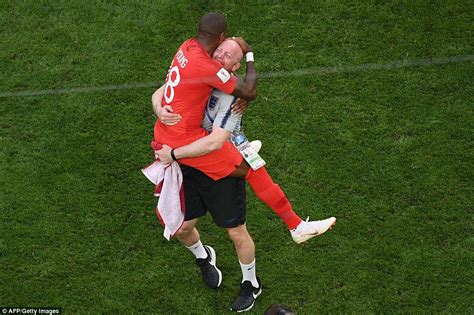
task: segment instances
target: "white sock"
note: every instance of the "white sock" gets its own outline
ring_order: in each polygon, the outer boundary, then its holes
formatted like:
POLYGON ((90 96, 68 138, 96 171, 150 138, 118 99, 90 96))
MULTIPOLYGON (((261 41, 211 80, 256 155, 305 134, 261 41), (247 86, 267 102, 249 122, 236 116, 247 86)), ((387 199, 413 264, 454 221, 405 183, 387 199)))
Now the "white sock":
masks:
POLYGON ((256 266, 255 259, 249 264, 243 264, 243 263, 239 261, 241 267, 243 278, 242 283, 245 281, 250 281, 255 288, 259 287, 259 285, 256 276, 256 266))
POLYGON ((191 246, 186 246, 186 248, 190 250, 195 256, 195 257, 199 259, 206 258, 208 255, 203 245, 200 240, 198 242, 191 246))

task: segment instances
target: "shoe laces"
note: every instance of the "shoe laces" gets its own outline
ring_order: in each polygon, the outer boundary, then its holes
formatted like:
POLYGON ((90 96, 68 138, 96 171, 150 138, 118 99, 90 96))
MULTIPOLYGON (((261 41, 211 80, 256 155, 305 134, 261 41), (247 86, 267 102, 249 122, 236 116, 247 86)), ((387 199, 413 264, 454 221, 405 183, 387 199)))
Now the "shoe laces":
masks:
MULTIPOLYGON (((291 230, 291 231, 295 233, 302 232, 304 230, 305 226, 300 227, 302 228, 297 228, 300 226, 298 225, 297 227, 291 230)), ((300 224, 302 223, 307 224, 309 221, 309 217, 310 219, 309 215, 304 222, 303 220, 300 224)))
POLYGON ((250 281, 244 281, 241 285, 240 296, 244 296, 245 297, 251 295, 254 290, 255 289, 250 281))
POLYGON ((209 256, 205 258, 200 258, 196 260, 198 266, 203 270, 210 270, 212 267, 210 263, 210 256, 209 256))

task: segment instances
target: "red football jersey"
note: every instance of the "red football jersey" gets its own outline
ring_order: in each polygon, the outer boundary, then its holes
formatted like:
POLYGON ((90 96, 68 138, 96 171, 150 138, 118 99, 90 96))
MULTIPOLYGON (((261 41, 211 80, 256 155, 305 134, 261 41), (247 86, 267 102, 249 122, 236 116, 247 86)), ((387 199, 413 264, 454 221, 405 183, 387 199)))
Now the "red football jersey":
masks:
POLYGON ((167 144, 171 146, 180 146, 189 143, 206 134, 203 130, 201 126, 207 100, 210 96, 212 89, 216 88, 228 94, 233 92, 237 83, 237 79, 224 69, 220 63, 212 59, 199 42, 196 39, 192 38, 182 44, 174 57, 166 78, 166 85, 162 105, 171 105, 175 113, 181 114, 182 118, 178 124, 171 126, 166 126, 157 120, 155 127, 155 140, 161 143, 167 144))

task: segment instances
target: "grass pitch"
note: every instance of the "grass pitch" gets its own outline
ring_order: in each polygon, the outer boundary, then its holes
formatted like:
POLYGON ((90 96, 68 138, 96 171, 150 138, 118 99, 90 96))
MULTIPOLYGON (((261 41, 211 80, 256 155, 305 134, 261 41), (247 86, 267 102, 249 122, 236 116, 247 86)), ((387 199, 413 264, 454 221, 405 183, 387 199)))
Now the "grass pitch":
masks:
POLYGON ((257 271, 265 287, 251 314, 261 314, 272 303, 285 303, 299 314, 332 313, 472 313, 474 291, 473 218, 473 61, 384 69, 389 62, 473 55, 471 2, 462 0, 445 2, 377 1, 264 2, 224 3, 217 1, 67 1, 3 1, 0 5, 0 69, 0 185, 0 306, 60 306, 65 313, 225 314, 238 291, 241 274, 233 246, 224 231, 215 227, 209 217, 199 223, 203 243, 214 245, 224 277, 223 287, 216 291, 205 288, 191 254, 176 241, 167 242, 153 210, 155 203, 150 185, 139 170, 151 160, 149 147, 154 119, 150 103, 153 87, 96 91, 98 87, 162 81, 177 47, 194 34, 199 16, 212 10, 227 14, 231 34, 245 37, 255 51, 257 71, 268 75, 259 82, 259 96, 244 115, 247 137, 263 140, 262 154, 274 179, 283 187, 298 214, 316 219, 334 215, 339 221, 333 231, 300 247, 294 244, 281 221, 248 191, 248 227, 257 247, 257 271), (309 75, 295 75, 294 70, 376 64, 353 71, 313 72, 309 75), (81 93, 48 93, 38 96, 5 96, 9 94, 84 87, 81 93))

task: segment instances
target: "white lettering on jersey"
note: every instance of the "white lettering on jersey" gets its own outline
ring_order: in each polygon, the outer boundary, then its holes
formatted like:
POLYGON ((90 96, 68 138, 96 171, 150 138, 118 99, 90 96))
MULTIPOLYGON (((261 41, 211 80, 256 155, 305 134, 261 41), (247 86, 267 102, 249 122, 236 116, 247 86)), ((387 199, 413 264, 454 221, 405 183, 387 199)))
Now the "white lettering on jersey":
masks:
POLYGON ((222 68, 216 74, 222 82, 222 83, 226 83, 230 78, 231 76, 229 72, 226 69, 222 68))
POLYGON ((182 68, 183 68, 187 65, 188 61, 188 60, 181 49, 180 48, 176 55, 176 58, 178 62, 181 67, 182 68))

